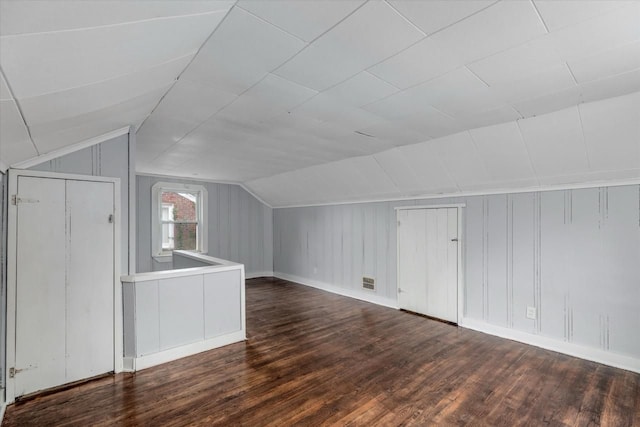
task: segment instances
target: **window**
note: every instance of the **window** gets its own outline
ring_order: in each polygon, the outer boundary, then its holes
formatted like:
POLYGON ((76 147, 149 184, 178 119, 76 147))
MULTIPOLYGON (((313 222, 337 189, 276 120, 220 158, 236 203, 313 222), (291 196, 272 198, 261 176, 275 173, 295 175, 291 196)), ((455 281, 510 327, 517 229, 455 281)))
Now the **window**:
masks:
POLYGON ((171 250, 189 250, 201 252, 207 252, 206 229, 206 190, 203 186, 160 182, 154 185, 152 189, 152 202, 153 206, 152 229, 153 256, 157 261, 167 262, 171 260, 171 250))

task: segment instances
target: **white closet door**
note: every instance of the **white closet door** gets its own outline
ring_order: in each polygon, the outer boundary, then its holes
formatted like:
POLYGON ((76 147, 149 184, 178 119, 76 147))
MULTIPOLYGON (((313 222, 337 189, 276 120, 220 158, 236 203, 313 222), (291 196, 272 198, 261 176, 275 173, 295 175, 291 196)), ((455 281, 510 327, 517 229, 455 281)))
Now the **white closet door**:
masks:
POLYGON ((18 193, 20 200, 17 205, 17 261, 16 316, 16 358, 15 395, 18 396, 65 383, 65 280, 66 276, 65 197, 65 180, 25 177, 18 177, 18 193))
POLYGON ((66 315, 67 365, 67 383, 113 371, 114 366, 114 324, 113 320, 114 282, 113 261, 114 257, 113 184, 104 182, 74 181, 68 180, 66 184, 67 194, 67 211, 69 250, 69 263, 67 285, 66 315))
POLYGON ((399 216, 398 240, 399 258, 399 304, 400 308, 457 323, 457 280, 458 260, 457 235, 458 223, 457 208, 430 208, 422 209, 401 210, 399 216))
POLYGON ((114 370, 114 225, 111 216, 114 212, 114 184, 110 183, 19 176, 18 180, 17 227, 16 350, 15 397, 95 376, 114 370))

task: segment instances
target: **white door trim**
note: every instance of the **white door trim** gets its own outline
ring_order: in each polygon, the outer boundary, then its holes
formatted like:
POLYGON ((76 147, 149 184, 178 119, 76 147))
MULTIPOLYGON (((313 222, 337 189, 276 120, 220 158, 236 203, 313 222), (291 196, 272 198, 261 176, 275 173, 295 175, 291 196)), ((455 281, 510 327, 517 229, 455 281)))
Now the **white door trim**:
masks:
POLYGON ((121 213, 120 190, 120 179, 103 177, 24 170, 9 169, 8 192, 8 205, 7 280, 6 357, 5 376, 5 402, 9 404, 15 402, 15 383, 14 378, 10 378, 9 371, 16 364, 16 301, 17 291, 16 287, 17 261, 17 206, 11 203, 11 196, 17 193, 18 178, 21 176, 43 178, 112 183, 114 187, 114 208, 115 216, 114 239, 114 282, 113 287, 114 305, 114 372, 123 372, 123 340, 122 287, 120 281, 120 256, 121 240, 120 225, 121 213))
MULTIPOLYGON (((425 209, 430 209, 457 208, 457 232, 458 236, 457 255, 458 260, 457 267, 457 324, 460 324, 464 316, 464 265, 463 252, 464 239, 463 232, 464 228, 463 219, 463 210, 467 205, 463 203, 461 204, 448 204, 413 206, 406 206, 396 207, 396 288, 396 295, 399 294, 400 284, 400 234, 398 229, 400 221, 400 212, 404 210, 425 209)), ((398 295, 397 300, 399 301, 398 295)))

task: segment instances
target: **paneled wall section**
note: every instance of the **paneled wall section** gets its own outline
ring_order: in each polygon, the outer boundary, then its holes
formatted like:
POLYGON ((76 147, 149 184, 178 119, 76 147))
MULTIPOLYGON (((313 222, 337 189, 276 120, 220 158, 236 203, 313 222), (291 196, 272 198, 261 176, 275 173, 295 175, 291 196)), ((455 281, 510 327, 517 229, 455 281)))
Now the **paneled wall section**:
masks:
POLYGON ((162 263, 152 259, 151 248, 151 212, 152 186, 157 182, 171 182, 203 185, 207 189, 208 199, 208 255, 244 264, 247 275, 258 274, 271 274, 273 260, 272 209, 262 203, 241 187, 233 184, 222 184, 151 176, 137 175, 137 182, 137 232, 138 236, 137 251, 138 272, 145 272, 171 269, 171 263, 162 263))
POLYGON ((396 300, 396 224, 395 207, 403 205, 434 205, 450 203, 465 203, 463 245, 465 318, 484 323, 577 345, 640 359, 640 246, 640 185, 454 198, 275 209, 274 214, 274 270, 278 275, 364 299, 394 305, 396 300), (376 277, 376 291, 362 289, 362 276, 376 277), (526 306, 536 307, 536 320, 526 318, 526 306))
POLYGON ((30 168, 31 170, 105 177, 115 177, 120 179, 121 215, 121 268, 122 274, 127 274, 129 259, 129 173, 129 135, 127 134, 115 138, 45 162, 30 168))

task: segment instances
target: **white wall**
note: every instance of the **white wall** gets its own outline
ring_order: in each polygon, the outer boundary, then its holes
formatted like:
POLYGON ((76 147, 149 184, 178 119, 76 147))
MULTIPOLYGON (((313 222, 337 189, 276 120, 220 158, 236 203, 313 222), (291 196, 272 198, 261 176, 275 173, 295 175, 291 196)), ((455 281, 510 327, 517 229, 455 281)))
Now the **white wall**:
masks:
POLYGON ((616 187, 394 202, 383 202, 299 208, 274 209, 274 269, 276 275, 375 302, 392 305, 396 304, 396 206, 453 203, 465 203, 463 243, 464 247, 465 297, 464 318, 476 327, 498 328, 595 350, 601 353, 633 358, 640 368, 640 255, 640 185, 616 187), (362 275, 375 277, 377 289, 373 292, 361 288, 362 275), (538 320, 526 319, 526 306, 537 307, 538 320))
POLYGON ((151 214, 152 186, 157 182, 171 182, 204 185, 208 194, 208 255, 244 264, 247 275, 271 274, 273 261, 272 252, 273 248, 272 231, 272 209, 262 203, 241 187, 233 184, 224 184, 160 177, 137 175, 137 182, 137 272, 145 272, 172 269, 171 263, 161 263, 152 259, 151 248, 151 214))

